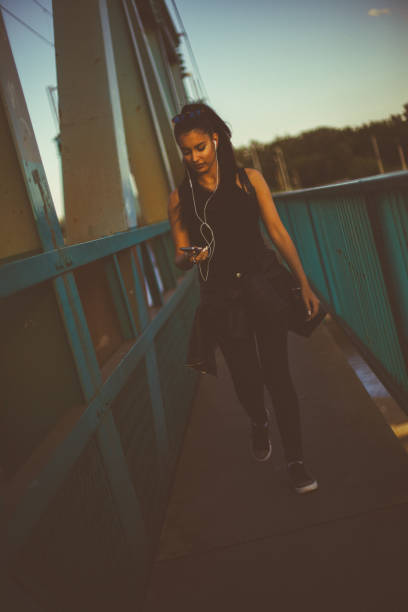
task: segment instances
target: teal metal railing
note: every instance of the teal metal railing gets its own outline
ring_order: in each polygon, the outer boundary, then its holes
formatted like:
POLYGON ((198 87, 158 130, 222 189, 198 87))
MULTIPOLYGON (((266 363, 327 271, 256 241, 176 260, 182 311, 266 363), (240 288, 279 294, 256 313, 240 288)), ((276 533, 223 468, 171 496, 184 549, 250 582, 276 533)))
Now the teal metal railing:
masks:
MULTIPOLYGON (((23 315, 17 305, 22 300, 27 303, 34 298, 39 287, 48 287, 58 304, 82 394, 82 402, 68 409, 40 432, 30 431, 13 421, 3 430, 12 441, 13 453, 7 454, 5 439, 1 459, 1 473, 5 479, 2 494, 8 520, 8 556, 18 558, 32 532, 36 535, 42 520, 53 522, 66 519, 66 507, 57 511, 55 505, 61 497, 77 498, 79 492, 72 483, 73 473, 93 486, 100 478, 99 489, 106 477, 113 501, 109 521, 118 514, 124 533, 124 556, 129 548, 133 558, 131 588, 140 587, 135 603, 143 592, 143 582, 154 552, 165 510, 168 491, 188 417, 198 374, 183 366, 189 331, 198 297, 198 285, 193 271, 183 274, 174 266, 174 251, 168 220, 153 225, 131 230, 84 243, 48 250, 42 253, 5 263, 0 268, 0 294, 3 312, 10 321, 23 315), (92 333, 93 319, 99 314, 90 307, 89 282, 98 270, 109 291, 115 314, 115 322, 121 342, 112 355, 99 357, 92 333), (99 465, 97 473, 91 473, 99 465)), ((42 407, 40 397, 31 396, 30 400, 41 418, 42 407)), ((24 383, 24 371, 15 374, 24 383)), ((97 503, 96 491, 91 503, 97 503)), ((53 543, 43 542, 45 549, 53 543)), ((13 406, 18 411, 23 406, 13 406)))
POLYGON ((338 184, 273 194, 280 217, 295 243, 309 280, 333 315, 348 333, 385 386, 407 412, 408 410, 408 376, 407 372, 408 354, 408 172, 397 172, 338 184))

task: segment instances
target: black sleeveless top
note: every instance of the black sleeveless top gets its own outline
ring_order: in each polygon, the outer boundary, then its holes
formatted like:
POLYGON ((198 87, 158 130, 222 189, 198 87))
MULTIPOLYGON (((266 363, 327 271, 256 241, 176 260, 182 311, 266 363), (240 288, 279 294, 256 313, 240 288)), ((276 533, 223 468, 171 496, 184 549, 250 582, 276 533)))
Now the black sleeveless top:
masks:
MULTIPOLYGON (((238 173, 242 189, 236 184, 232 185, 226 185, 222 183, 214 194, 197 183, 193 187, 197 211, 199 216, 204 220, 204 206, 210 196, 210 199, 206 207, 206 219, 213 231, 215 239, 215 247, 213 256, 208 265, 208 259, 200 263, 203 276, 207 278, 207 267, 209 266, 207 282, 203 280, 200 273, 199 277, 201 285, 218 285, 223 284, 234 277, 239 271, 242 275, 255 267, 257 255, 266 247, 260 229, 260 217, 258 204, 254 188, 251 184, 244 169, 240 168, 238 173)), ((201 221, 197 218, 194 208, 190 186, 186 185, 182 194, 183 200, 183 219, 189 234, 191 245, 205 247, 206 243, 200 231, 201 221)), ((209 243, 212 236, 207 226, 202 226, 202 232, 209 243)))
MULTIPOLYGON (((204 281, 200 275, 200 302, 196 310, 190 334, 188 351, 185 364, 203 373, 217 374, 215 350, 219 333, 228 333, 231 337, 247 338, 253 334, 253 321, 263 319, 265 323, 275 325, 287 307, 286 302, 274 288, 274 280, 282 267, 277 258, 275 251, 265 243, 260 230, 260 213, 255 191, 248 178, 243 167, 238 172, 242 190, 237 184, 220 186, 208 203, 206 210, 206 218, 215 235, 215 250, 209 265, 208 281, 204 281)), ((200 232, 201 223, 195 213, 189 184, 183 183, 180 187, 181 219, 189 233, 191 245, 207 246, 200 232)), ((204 205, 212 192, 196 184, 194 189, 197 211, 202 220, 204 205)), ((207 271, 207 259, 201 263, 204 278, 207 271)), ((211 238, 210 232, 204 226, 203 231, 209 242, 211 238)))

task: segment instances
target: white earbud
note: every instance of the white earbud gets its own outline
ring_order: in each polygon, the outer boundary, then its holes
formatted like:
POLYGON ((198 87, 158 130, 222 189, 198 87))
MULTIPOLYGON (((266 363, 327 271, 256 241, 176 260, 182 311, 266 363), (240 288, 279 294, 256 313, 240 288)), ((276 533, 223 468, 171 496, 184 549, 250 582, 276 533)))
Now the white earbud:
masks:
POLYGON ((216 151, 217 147, 217 141, 215 140, 213 140, 214 146, 216 151))

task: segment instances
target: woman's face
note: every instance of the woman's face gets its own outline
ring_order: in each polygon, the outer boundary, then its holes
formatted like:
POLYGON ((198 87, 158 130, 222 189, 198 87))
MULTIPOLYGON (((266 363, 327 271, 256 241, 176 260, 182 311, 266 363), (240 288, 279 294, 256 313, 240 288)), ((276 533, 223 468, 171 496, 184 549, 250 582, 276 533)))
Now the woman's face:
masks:
POLYGON ((194 129, 190 131, 179 135, 178 141, 184 160, 191 169, 196 173, 201 174, 209 171, 216 158, 216 152, 213 140, 218 141, 218 135, 215 133, 211 136, 206 132, 199 129, 194 129))

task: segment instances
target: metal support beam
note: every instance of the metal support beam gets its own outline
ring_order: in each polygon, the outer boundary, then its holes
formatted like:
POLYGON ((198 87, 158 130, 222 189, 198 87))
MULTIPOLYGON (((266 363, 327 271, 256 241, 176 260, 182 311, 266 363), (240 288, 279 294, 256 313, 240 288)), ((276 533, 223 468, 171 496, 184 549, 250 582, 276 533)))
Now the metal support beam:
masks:
POLYGON ((135 180, 140 206, 139 224, 143 225, 153 223, 167 217, 167 205, 169 192, 174 186, 173 176, 161 128, 159 123, 139 47, 138 38, 133 30, 133 25, 126 7, 120 0, 110 0, 109 5, 109 14, 118 83, 130 168, 135 180))
POLYGON ((176 185, 181 180, 183 173, 183 167, 180 153, 174 139, 171 118, 172 114, 166 99, 166 95, 152 51, 148 36, 144 31, 143 26, 137 6, 134 0, 122 0, 133 26, 132 30, 136 38, 142 61, 145 71, 150 94, 154 102, 155 111, 157 116, 170 165, 174 182, 176 185))
POLYGON ((62 159, 67 236, 69 244, 86 241, 125 230, 136 225, 138 203, 128 161, 126 142, 119 96, 108 9, 106 0, 90 0, 84 3, 79 0, 54 0, 54 22, 61 129, 62 159))

